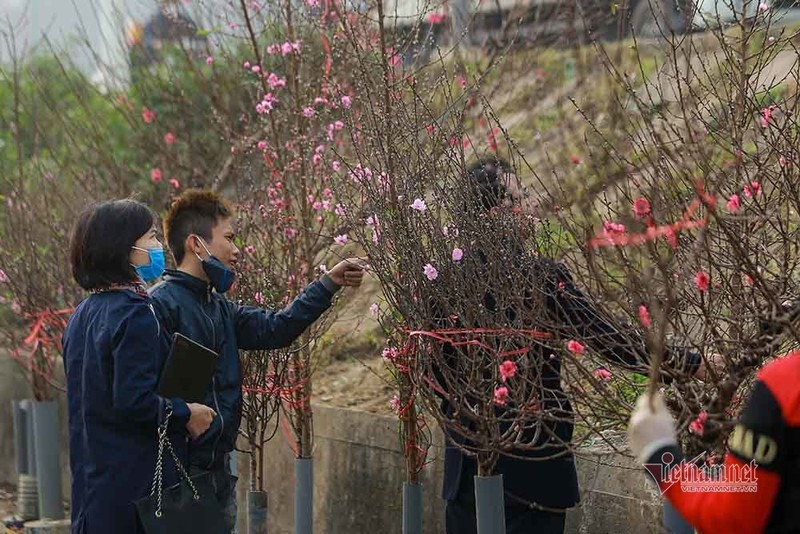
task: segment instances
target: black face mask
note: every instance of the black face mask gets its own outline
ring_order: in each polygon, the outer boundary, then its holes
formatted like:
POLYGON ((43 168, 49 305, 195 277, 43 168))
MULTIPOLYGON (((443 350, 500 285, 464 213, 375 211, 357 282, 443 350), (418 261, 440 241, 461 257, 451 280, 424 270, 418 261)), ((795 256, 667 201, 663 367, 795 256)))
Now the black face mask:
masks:
POLYGON ((222 262, 212 255, 201 238, 200 243, 209 255, 209 259, 203 259, 198 255, 196 256, 200 259, 202 268, 209 280, 211 284, 217 292, 222 294, 229 290, 233 284, 236 275, 235 271, 225 266, 222 262))

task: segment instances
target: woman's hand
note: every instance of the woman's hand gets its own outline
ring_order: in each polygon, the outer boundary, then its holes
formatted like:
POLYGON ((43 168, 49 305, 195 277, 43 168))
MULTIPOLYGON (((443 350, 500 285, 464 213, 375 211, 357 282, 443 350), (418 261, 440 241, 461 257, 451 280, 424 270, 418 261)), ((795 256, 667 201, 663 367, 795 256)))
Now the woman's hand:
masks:
POLYGON ((186 425, 187 430, 193 439, 196 439, 208 430, 216 413, 212 408, 198 403, 188 403, 187 405, 190 411, 190 418, 186 425))

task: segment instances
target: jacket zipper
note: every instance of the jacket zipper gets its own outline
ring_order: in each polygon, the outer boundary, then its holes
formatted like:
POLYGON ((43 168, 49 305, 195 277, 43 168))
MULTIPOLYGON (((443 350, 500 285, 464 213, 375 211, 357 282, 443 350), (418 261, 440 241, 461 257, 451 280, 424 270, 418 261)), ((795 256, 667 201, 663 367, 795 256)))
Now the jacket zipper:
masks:
MULTIPOLYGON (((224 431, 224 418, 220 409, 219 408, 216 386, 216 375, 212 379, 212 394, 216 411, 219 418, 221 427, 220 432, 214 442, 211 455, 211 459, 208 465, 209 470, 213 466, 216 455, 216 449, 224 431)), ((203 314, 209 322, 211 326, 212 336, 212 343, 214 350, 217 350, 216 341, 216 333, 214 324, 210 317, 206 314, 204 309, 201 306, 201 310, 203 314)))
POLYGON ((216 389, 216 377, 212 377, 212 391, 214 400, 215 408, 217 414, 220 419, 220 424, 221 428, 218 437, 215 439, 213 449, 212 448, 211 460, 209 463, 208 468, 211 469, 214 463, 216 454, 216 448, 219 442, 224 431, 224 419, 220 410, 217 398, 216 389))

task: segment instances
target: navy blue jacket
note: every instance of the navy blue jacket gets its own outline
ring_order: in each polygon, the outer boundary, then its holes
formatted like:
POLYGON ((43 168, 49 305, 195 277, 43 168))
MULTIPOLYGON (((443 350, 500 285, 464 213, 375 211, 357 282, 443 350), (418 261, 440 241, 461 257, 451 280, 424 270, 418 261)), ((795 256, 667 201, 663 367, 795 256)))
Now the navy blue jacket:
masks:
POLYGON ((217 468, 223 463, 225 454, 234 448, 241 420, 242 390, 243 382, 239 350, 257 350, 287 347, 330 307, 334 291, 339 288, 329 278, 325 278, 326 285, 319 281, 312 283, 285 309, 277 312, 233 303, 213 290, 207 282, 180 271, 167 270, 163 281, 151 288, 150 295, 160 322, 170 335, 177 332, 217 352, 220 356, 214 377, 203 402, 218 412, 207 432, 190 444, 190 464, 208 469, 217 468))
MULTIPOLYGON (((559 358, 551 359, 545 341, 533 347, 529 355, 540 369, 542 391, 548 393, 542 400, 542 409, 552 415, 548 430, 540 433, 542 441, 536 442, 536 449, 514 451, 515 456, 542 457, 547 460, 526 460, 500 454, 494 472, 503 475, 506 505, 534 503, 553 508, 569 508, 579 502, 578 480, 573 456, 566 444, 571 442, 574 424, 572 407, 561 385, 561 364, 559 358), (549 444, 544 442, 552 433, 558 437, 549 444)), ((569 271, 561 264, 546 259, 528 257, 524 267, 535 272, 531 277, 539 287, 526 288, 526 296, 538 294, 542 297, 549 324, 563 326, 557 337, 564 339, 573 338, 583 340, 600 355, 613 364, 631 370, 647 373, 649 357, 644 343, 635 332, 621 330, 601 315, 593 304, 575 284, 569 271)), ((443 499, 450 501, 455 500, 462 484, 471 484, 471 477, 478 471, 475 459, 464 454, 455 443, 466 444, 465 438, 454 433, 446 436, 444 468, 443 499)), ((690 373, 700 365, 700 356, 688 350, 672 349, 664 360, 675 366, 685 366, 690 373)), ((489 313, 497 312, 494 298, 488 294, 483 298, 489 313)), ((453 416, 453 408, 444 401, 442 408, 446 415, 453 416)), ((450 345, 445 345, 444 350, 457 358, 457 351, 450 345)), ((514 310, 505 310, 507 320, 514 322, 514 310)))
MULTIPOLYGON (((63 337, 63 355, 66 375, 69 422, 70 463, 72 478, 72 534, 133 534, 139 532, 133 501, 149 494, 155 468, 157 445, 157 428, 167 406, 172 405, 171 429, 176 433, 173 443, 185 455, 185 426, 189 416, 188 406, 180 399, 163 399, 156 394, 157 381, 168 350, 168 340, 161 331, 148 297, 125 289, 91 295, 80 303, 70 319, 63 337)), ((174 466, 169 462, 164 471, 170 485, 176 481, 174 466)))

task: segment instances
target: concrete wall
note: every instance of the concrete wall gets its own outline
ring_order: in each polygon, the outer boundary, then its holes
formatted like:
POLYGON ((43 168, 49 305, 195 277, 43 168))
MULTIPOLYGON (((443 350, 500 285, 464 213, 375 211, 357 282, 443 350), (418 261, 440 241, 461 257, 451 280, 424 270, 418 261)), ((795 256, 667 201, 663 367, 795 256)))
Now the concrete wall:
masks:
MULTIPOLYGON (((316 438, 315 467, 315 534, 364 534, 401 534, 401 489, 404 478, 404 465, 399 446, 398 428, 396 419, 346 409, 315 406, 314 415, 316 438)), ((653 485, 641 469, 622 456, 602 450, 582 451, 578 459, 583 504, 568 513, 567 532, 598 534, 623 532, 633 534, 652 533, 660 522, 660 504, 653 485)), ((268 459, 264 472, 269 499, 269 534, 291 534, 293 521, 293 454, 281 432, 268 445, 268 459)), ((424 533, 443 533, 443 502, 440 498, 442 441, 440 433, 434 428, 434 443, 430 455, 431 462, 424 474, 424 533)), ((239 455, 240 486, 240 506, 244 506, 248 482, 247 455, 239 455)), ((240 533, 244 533, 245 509, 240 510, 240 533)))

